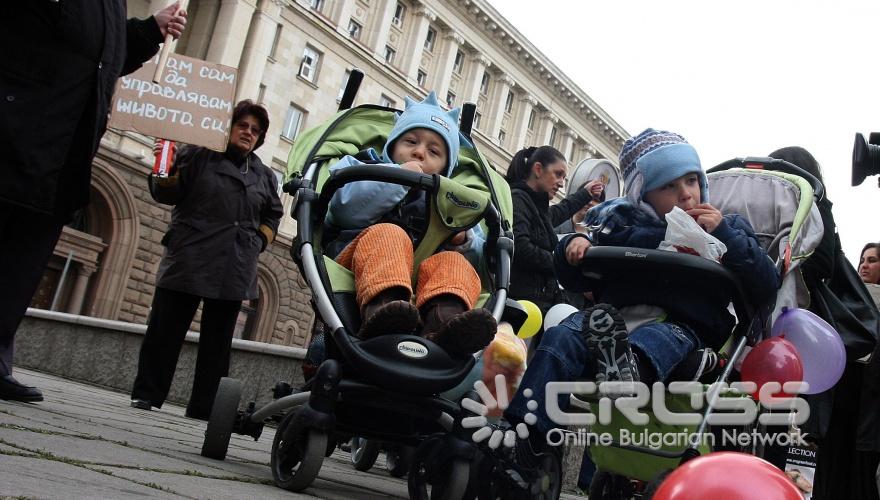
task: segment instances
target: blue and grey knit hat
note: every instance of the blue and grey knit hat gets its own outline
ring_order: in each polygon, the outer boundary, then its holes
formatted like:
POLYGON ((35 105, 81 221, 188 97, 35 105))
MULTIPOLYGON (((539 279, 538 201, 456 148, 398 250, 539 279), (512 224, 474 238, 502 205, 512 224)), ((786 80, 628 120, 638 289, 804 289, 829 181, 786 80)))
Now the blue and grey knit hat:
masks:
POLYGON ((383 155, 387 160, 391 160, 390 151, 393 144, 399 137, 409 130, 416 128, 423 128, 431 130, 439 134, 447 144, 448 164, 446 175, 450 175, 453 167, 457 164, 460 146, 459 117, 461 108, 456 108, 445 112, 440 106, 435 92, 431 91, 423 101, 418 102, 408 97, 405 98, 405 109, 397 118, 383 150, 383 155))
POLYGON ((695 173, 699 175, 701 187, 701 203, 708 202, 708 188, 706 176, 702 169, 697 152, 682 136, 676 133, 649 128, 626 141, 619 155, 620 167, 623 173, 626 189, 625 195, 631 202, 643 208, 648 205, 642 201, 646 193, 686 174, 695 173))

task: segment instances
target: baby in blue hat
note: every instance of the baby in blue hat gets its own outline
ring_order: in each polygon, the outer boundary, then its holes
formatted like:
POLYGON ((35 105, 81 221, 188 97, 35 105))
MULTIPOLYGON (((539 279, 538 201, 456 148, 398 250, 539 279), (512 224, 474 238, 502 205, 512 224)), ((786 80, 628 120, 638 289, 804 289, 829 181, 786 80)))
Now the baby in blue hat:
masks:
MULTIPOLYGON (((347 184, 333 195, 325 222, 325 254, 354 273, 356 301, 360 308, 362 321, 358 336, 368 339, 384 333, 420 333, 432 340, 454 357, 464 357, 485 347, 494 337, 496 326, 494 318, 486 309, 474 309, 481 287, 475 267, 481 258, 482 238, 473 230, 454 235, 448 250, 439 251, 420 263, 415 293, 412 288, 414 257, 413 242, 418 240, 427 226, 427 201, 424 191, 389 183, 374 181, 360 181, 347 184)), ((427 174, 449 176, 457 164, 461 142, 469 140, 459 132, 459 108, 445 112, 440 106, 433 90, 421 103, 406 97, 406 108, 397 118, 381 154, 371 149, 344 158, 331 167, 331 171, 365 163, 380 164, 427 174)))

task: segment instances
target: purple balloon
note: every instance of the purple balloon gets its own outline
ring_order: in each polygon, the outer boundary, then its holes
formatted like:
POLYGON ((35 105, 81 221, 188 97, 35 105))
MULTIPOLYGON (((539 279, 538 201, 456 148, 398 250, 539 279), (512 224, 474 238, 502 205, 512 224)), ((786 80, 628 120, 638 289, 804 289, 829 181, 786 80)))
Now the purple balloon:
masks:
POLYGON ((784 309, 772 327, 771 336, 780 336, 790 341, 796 348, 802 360, 804 381, 810 385, 805 394, 815 394, 826 391, 835 385, 842 375, 845 367, 846 357, 844 345, 837 331, 825 321, 811 312, 804 309, 797 308, 793 309, 784 309))

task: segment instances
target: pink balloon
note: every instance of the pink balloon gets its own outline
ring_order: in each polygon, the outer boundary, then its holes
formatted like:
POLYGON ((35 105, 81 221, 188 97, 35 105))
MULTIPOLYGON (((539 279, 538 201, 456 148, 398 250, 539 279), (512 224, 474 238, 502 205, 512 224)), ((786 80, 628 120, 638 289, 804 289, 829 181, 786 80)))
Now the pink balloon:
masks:
POLYGON ((789 500, 803 500, 803 496, 795 485, 782 471, 763 459, 747 454, 732 452, 717 452, 693 459, 674 470, 661 484, 652 498, 658 500, 752 500, 756 499, 789 500))
POLYGON ((842 375, 846 364, 846 354, 844 344, 835 329, 825 321, 808 310, 798 308, 794 309, 785 309, 772 326, 771 337, 781 337, 791 342, 798 351, 803 367, 803 380, 810 384, 806 394, 815 394, 826 391, 835 385, 842 375))

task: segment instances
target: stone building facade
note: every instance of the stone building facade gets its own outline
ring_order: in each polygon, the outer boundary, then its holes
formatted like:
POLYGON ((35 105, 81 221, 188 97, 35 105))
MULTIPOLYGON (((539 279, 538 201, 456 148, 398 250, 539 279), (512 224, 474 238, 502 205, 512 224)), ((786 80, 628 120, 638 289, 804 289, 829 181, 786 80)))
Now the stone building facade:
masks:
MULTIPOLYGON (((477 105, 474 135, 478 147, 494 167, 503 173, 514 152, 526 145, 552 144, 567 156, 572 165, 586 158, 608 158, 614 163, 627 132, 484 0, 190 0, 188 29, 176 46, 175 52, 238 68, 237 99, 250 98, 267 106, 272 124, 259 156, 282 176, 290 148, 299 133, 328 119, 334 112, 349 72, 356 67, 366 74, 355 104, 376 103, 402 108, 404 96, 423 97, 432 88, 451 107, 474 101, 477 105)), ((170 207, 155 204, 145 186, 150 167, 152 139, 132 133, 109 130, 94 162, 91 206, 64 231, 34 302, 33 306, 133 323, 146 323, 162 248, 160 241, 170 219, 170 207)), ((277 239, 259 259, 259 299, 244 303, 236 335, 251 340, 297 346, 306 345, 313 320, 308 289, 288 253, 297 227, 286 215, 277 239)), ((128 0, 129 16, 144 17, 164 6, 168 0, 128 0)), ((289 215, 291 199, 283 194, 284 210, 289 215)))

